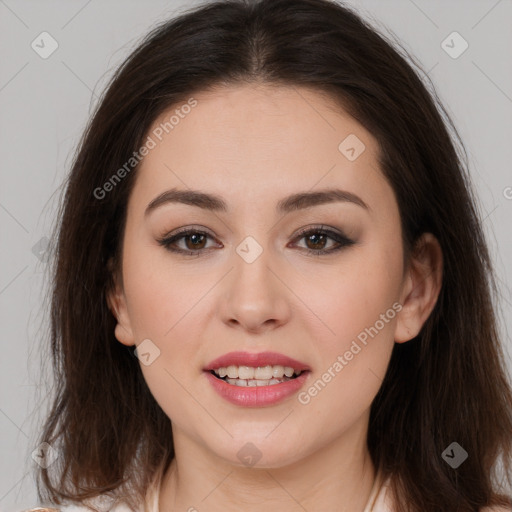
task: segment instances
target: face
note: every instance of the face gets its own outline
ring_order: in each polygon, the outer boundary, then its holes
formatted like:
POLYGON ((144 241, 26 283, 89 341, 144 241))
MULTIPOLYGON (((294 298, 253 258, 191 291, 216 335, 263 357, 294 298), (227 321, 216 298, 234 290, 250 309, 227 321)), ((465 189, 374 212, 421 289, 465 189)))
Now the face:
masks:
MULTIPOLYGON (((435 290, 420 304, 420 293, 413 294, 414 275, 404 272, 399 211, 394 194, 378 166, 378 144, 372 135, 323 95, 309 89, 246 85, 195 94, 192 108, 176 106, 157 119, 148 134, 154 143, 139 168, 129 203, 122 250, 122 278, 108 300, 118 319, 115 335, 122 344, 139 346, 140 365, 150 390, 172 422, 175 439, 189 443, 213 457, 239 465, 243 464, 239 450, 253 451, 259 457, 256 466, 275 467, 295 462, 342 440, 363 435, 368 421, 370 404, 381 386, 395 341, 400 343, 415 336, 433 306, 435 290), (246 388, 223 382, 206 370, 212 361, 231 352, 246 352, 246 359, 226 361, 236 367, 284 361, 280 359, 250 359, 255 354, 270 352, 293 358, 292 368, 304 370, 297 380, 246 388), (197 191, 220 198, 225 208, 208 209, 212 202, 194 200, 192 204, 162 200, 161 194, 168 191, 197 191), (178 108, 179 112, 167 134, 161 127, 178 108), (310 194, 300 201, 286 201, 298 194, 310 194), (327 197, 311 194, 338 190, 327 197)), ((252 380, 265 380, 265 370, 252 380)))

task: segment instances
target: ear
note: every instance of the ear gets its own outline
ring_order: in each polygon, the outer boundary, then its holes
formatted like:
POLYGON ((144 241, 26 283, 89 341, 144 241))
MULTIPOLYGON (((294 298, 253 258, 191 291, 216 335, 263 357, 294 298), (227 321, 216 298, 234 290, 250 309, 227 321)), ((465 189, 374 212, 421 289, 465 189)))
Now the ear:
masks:
POLYGON ((107 267, 111 275, 111 283, 108 288, 106 297, 108 306, 117 321, 114 334, 117 340, 121 343, 127 346, 135 345, 134 337, 130 321, 122 282, 122 278, 117 268, 115 267, 113 258, 110 258, 107 264, 107 267))
POLYGON ((425 322, 434 308, 442 286, 443 264, 442 250, 438 241, 432 233, 424 233, 419 239, 415 245, 411 255, 409 267, 406 272, 400 300, 403 309, 398 313, 394 340, 398 343, 403 343, 417 336, 425 322))

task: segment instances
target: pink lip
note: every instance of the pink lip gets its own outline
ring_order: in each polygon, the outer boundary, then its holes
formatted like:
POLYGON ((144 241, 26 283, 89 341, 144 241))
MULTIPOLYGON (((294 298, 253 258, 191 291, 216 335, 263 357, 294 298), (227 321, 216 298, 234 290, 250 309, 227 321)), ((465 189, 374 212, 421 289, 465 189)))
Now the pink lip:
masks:
POLYGON ((204 369, 204 374, 216 392, 222 397, 233 404, 248 407, 258 407, 275 404, 295 393, 303 386, 311 371, 310 367, 306 364, 282 354, 272 352, 252 353, 238 351, 226 354, 210 362, 204 369), (277 384, 265 386, 243 387, 230 384, 212 374, 210 370, 231 366, 229 365, 258 367, 280 365, 302 371, 300 375, 294 379, 277 384))
POLYGON ((304 363, 279 353, 271 352, 251 353, 238 351, 228 353, 210 362, 204 369, 207 371, 217 369, 221 367, 226 367, 231 365, 240 366, 262 367, 268 365, 272 366, 279 365, 291 367, 299 371, 312 370, 308 365, 304 363))
POLYGON ((305 371, 294 379, 273 385, 249 387, 242 387, 230 384, 214 375, 206 370, 204 374, 216 392, 222 397, 231 403, 241 406, 250 407, 259 407, 276 404, 298 391, 303 385, 311 372, 305 371))

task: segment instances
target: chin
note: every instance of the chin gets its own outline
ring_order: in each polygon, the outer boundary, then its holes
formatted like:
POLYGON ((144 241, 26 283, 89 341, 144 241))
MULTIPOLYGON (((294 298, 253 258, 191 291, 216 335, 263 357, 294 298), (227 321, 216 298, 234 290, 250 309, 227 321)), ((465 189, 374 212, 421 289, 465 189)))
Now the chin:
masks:
POLYGON ((304 445, 299 438, 294 442, 289 436, 285 444, 281 438, 271 439, 272 434, 268 435, 273 429, 269 429, 264 434, 256 435, 234 436, 220 452, 218 444, 213 451, 229 463, 237 466, 258 469, 267 469, 284 467, 296 462, 305 456, 304 445))

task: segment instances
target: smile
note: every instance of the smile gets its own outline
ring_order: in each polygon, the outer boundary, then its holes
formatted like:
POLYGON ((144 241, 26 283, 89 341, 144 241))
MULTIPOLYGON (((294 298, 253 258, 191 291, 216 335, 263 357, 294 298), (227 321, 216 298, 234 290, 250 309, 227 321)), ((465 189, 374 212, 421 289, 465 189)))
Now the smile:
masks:
POLYGON ((239 366, 231 365, 229 366, 211 370, 212 373, 229 384, 244 387, 252 387, 274 385, 291 380, 299 376, 303 372, 300 370, 296 370, 292 367, 279 365, 269 365, 261 367, 239 366))

